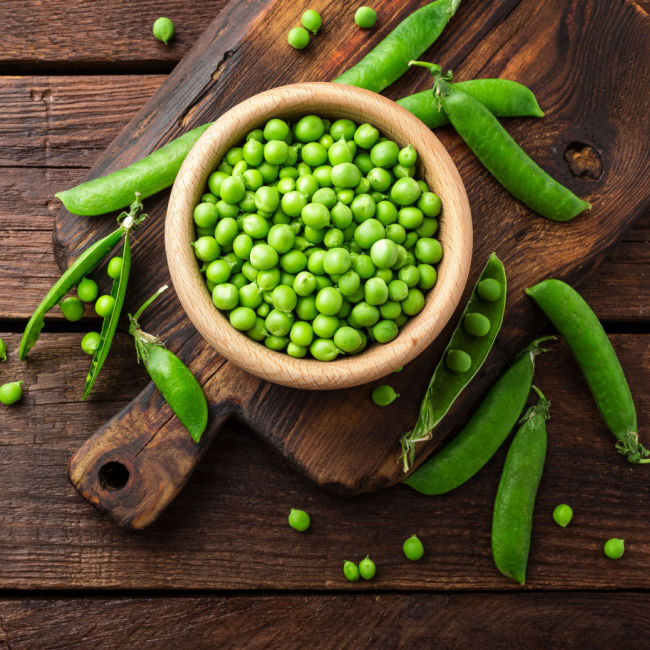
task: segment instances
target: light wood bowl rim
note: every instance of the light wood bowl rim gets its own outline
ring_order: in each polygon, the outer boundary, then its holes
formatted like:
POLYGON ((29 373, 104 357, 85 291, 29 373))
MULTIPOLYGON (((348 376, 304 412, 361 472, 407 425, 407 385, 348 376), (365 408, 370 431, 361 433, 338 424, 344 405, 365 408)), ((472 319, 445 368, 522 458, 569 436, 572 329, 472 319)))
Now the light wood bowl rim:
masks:
POLYGON ((462 180, 447 151, 430 129, 411 113, 385 97, 363 89, 340 84, 313 82, 276 87, 249 98, 222 115, 199 138, 185 159, 172 188, 165 224, 165 249, 172 281, 180 301, 190 320, 201 334, 221 355, 241 368, 270 382, 303 389, 338 389, 367 383, 385 376, 409 362, 429 346, 450 319, 460 300, 469 274, 472 252, 472 227, 470 207, 462 180), (273 351, 234 329, 226 318, 213 304, 190 244, 195 237, 193 209, 204 191, 208 176, 226 151, 244 138, 246 133, 274 117, 289 119, 312 113, 330 118, 347 117, 357 122, 370 122, 401 146, 411 143, 418 149, 418 173, 440 197, 443 205, 438 236, 443 244, 444 256, 438 267, 438 282, 428 293, 424 309, 402 328, 397 338, 387 344, 372 344, 361 354, 326 362, 309 359, 295 359, 283 352, 273 351))

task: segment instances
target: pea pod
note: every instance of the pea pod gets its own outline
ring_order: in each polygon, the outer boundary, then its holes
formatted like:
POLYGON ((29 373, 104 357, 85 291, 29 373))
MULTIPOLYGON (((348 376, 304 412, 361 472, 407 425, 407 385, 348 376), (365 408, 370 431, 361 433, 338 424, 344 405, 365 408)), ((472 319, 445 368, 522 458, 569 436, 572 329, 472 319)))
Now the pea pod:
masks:
POLYGON ((172 185, 183 161, 194 143, 210 124, 206 124, 195 128, 176 139, 171 141, 142 159, 124 168, 103 176, 80 184, 70 189, 58 192, 54 195, 61 201, 67 210, 77 215, 88 216, 103 214, 117 210, 129 205, 136 189, 142 198, 146 198, 172 185))
POLYGON ((434 43, 460 4, 460 0, 438 0, 422 7, 408 16, 359 62, 334 80, 334 82, 365 88, 379 93, 407 71, 410 60, 417 58, 434 43))
MULTIPOLYGON (((525 86, 517 82, 504 79, 477 79, 458 82, 454 84, 483 104, 493 115, 500 117, 511 117, 520 116, 543 117, 544 113, 539 106, 534 94, 525 86)), ((414 93, 395 102, 415 115, 429 127, 433 129, 449 124, 449 120, 439 103, 432 100, 431 90, 414 93)))
POLYGON ((7 360, 6 349, 6 344, 4 340, 0 338, 0 361, 5 361, 7 360))
POLYGON ((536 302, 563 336, 573 353, 588 384, 597 406, 607 426, 617 439, 616 449, 630 461, 634 463, 650 463, 650 451, 639 442, 636 412, 630 389, 616 354, 598 318, 580 295, 566 283, 555 279, 547 279, 532 287, 526 289, 526 293, 536 302))
POLYGON ((450 84, 451 72, 443 75, 439 65, 414 61, 411 64, 429 68, 434 77, 434 91, 451 123, 457 132, 486 168, 510 193, 540 215, 555 221, 569 221, 591 206, 553 178, 528 156, 507 132, 489 110, 456 84, 450 84))
POLYGON ((162 346, 159 339, 141 330, 138 320, 144 310, 167 288, 166 284, 146 301, 133 316, 129 315, 130 323, 129 332, 134 338, 138 359, 142 361, 149 375, 173 411, 188 430, 194 441, 198 443, 207 425, 208 414, 207 403, 201 387, 190 371, 177 356, 162 346))
POLYGON ((422 494, 433 495, 446 493, 460 486, 477 473, 492 457, 516 424, 523 410, 531 389, 536 355, 544 351, 539 344, 556 337, 543 337, 532 342, 492 386, 471 418, 458 435, 448 444, 409 475, 403 482, 422 494))
POLYGON ((497 492, 493 514, 492 535, 492 551, 495 565, 502 574, 524 585, 530 545, 532 522, 535 500, 545 461, 547 442, 546 422, 549 418, 549 403, 538 388, 533 387, 539 397, 538 403, 526 412, 508 450, 497 492))
POLYGON ((416 443, 431 439, 433 430, 449 410, 456 399, 476 374, 484 362, 494 342, 502 324, 506 300, 506 275, 503 265, 496 255, 492 253, 473 291, 440 361, 436 367, 420 407, 419 417, 413 429, 401 436, 402 457, 405 473, 413 463, 416 443), (469 314, 480 314, 489 321, 489 330, 482 336, 473 336, 464 329, 465 316, 469 314), (463 372, 456 372, 448 367, 448 358, 451 351, 459 351, 470 356, 469 367, 463 372), (479 296, 479 288, 484 280, 497 281, 501 291, 489 301, 479 296))
POLYGON ((36 342, 44 325, 44 316, 52 308, 111 252, 128 229, 126 220, 130 217, 132 226, 138 225, 147 215, 139 216, 142 205, 136 192, 136 199, 131 205, 129 213, 123 213, 117 218, 120 225, 116 230, 87 248, 61 276, 55 283, 33 313, 27 324, 22 337, 19 350, 19 360, 24 360, 30 350, 36 342))
POLYGON ((129 227, 125 231, 122 255, 122 262, 119 276, 115 278, 112 286, 111 295, 114 299, 113 309, 103 320, 99 343, 93 355, 89 372, 86 378, 86 386, 81 400, 85 400, 91 392, 97 377, 109 353, 118 323, 124 301, 130 272, 131 258, 129 235, 129 227))

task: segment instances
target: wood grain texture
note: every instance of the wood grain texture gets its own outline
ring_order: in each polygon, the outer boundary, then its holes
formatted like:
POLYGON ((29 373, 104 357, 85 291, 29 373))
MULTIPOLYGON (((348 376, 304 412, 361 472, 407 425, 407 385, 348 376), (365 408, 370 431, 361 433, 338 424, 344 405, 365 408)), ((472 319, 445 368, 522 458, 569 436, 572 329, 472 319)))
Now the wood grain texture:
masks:
MULTIPOLYGON (((0 583, 6 589, 308 589, 389 591, 415 589, 507 591, 520 588, 499 574, 493 566, 490 550, 491 509, 506 451, 504 447, 477 476, 456 491, 441 497, 424 497, 403 486, 346 500, 324 491, 291 470, 290 465, 234 420, 226 424, 181 494, 154 525, 139 534, 122 531, 80 499, 66 477, 66 461, 85 439, 126 404, 147 380, 135 361, 131 344, 122 337, 103 370, 88 404, 78 402, 89 358, 76 350, 81 334, 44 334, 25 368, 17 360, 18 334, 0 333, 8 341, 11 359, 0 367, 1 377, 25 379, 25 401, 2 411, 0 485, 4 505, 0 513, 0 583), (344 558, 361 559, 368 552, 377 563, 378 575, 372 582, 348 583, 340 573, 344 558), (406 562, 401 551, 402 540, 417 532, 428 551, 419 563, 406 562), (290 507, 304 507, 312 516, 312 526, 306 534, 295 533, 285 521, 290 507)), ((648 589, 650 553, 647 513, 650 507, 646 468, 627 463, 614 449, 614 438, 606 431, 577 367, 563 344, 538 358, 536 381, 551 401, 548 456, 536 506, 526 590, 648 589), (626 554, 619 562, 608 560, 602 553, 602 543, 612 535, 626 538, 626 554), (571 503, 576 517, 566 530, 551 521, 553 508, 560 502, 571 503)), ((644 379, 650 370, 650 335, 613 335, 612 340, 631 385, 640 423, 650 418, 650 400, 644 379)))
POLYGON ((650 608, 650 595, 638 592, 606 593, 596 594, 499 594, 303 595, 160 598, 135 597, 122 599, 102 597, 80 601, 69 598, 37 598, 26 600, 0 600, 1 642, 14 649, 40 647, 47 638, 49 649, 72 647, 83 649, 130 647, 147 648, 240 648, 281 647, 288 650, 309 647, 347 649, 380 647, 384 649, 410 648, 417 650, 428 648, 575 648, 620 647, 630 650, 645 648, 650 625, 640 613, 650 608))
POLYGON ((0 30, 3 46, 0 56, 0 70, 4 75, 8 72, 26 72, 33 74, 43 70, 82 72, 88 70, 157 71, 168 72, 174 65, 194 44, 207 25, 226 6, 226 0, 205 0, 189 3, 182 0, 139 0, 135 3, 128 0, 80 0, 70 3, 63 0, 4 0, 0 8, 0 30), (176 36, 167 47, 152 36, 152 24, 158 16, 168 16, 175 22, 176 36))
MULTIPOLYGON (((648 120, 619 108, 621 96, 632 106, 641 105, 639 77, 621 75, 616 85, 611 84, 608 70, 637 68, 643 77, 639 48, 622 51, 619 43, 647 42, 647 25, 630 5, 590 2, 568 7, 559 2, 541 5, 527 1, 492 4, 487 12, 477 3, 466 3, 435 46, 437 59, 460 69, 459 78, 478 66, 471 76, 502 76, 527 81, 548 113, 543 121, 513 120, 512 133, 544 168, 594 204, 593 211, 568 224, 551 223, 533 215, 498 186, 449 130, 441 135, 467 184, 471 205, 480 206, 474 225, 479 234, 471 277, 473 281, 491 250, 496 250, 508 268, 511 297, 502 334, 484 369, 437 430, 434 440, 418 448, 420 462, 466 417, 469 408, 485 390, 508 360, 544 322, 523 295, 522 288, 552 274, 578 285, 647 206, 647 195, 637 177, 636 168, 647 164, 647 151, 642 145, 648 133, 648 120), (601 161, 602 173, 576 176, 577 159, 585 150, 601 161), (590 64, 595 48, 612 68, 590 64), (578 76, 573 71, 584 66, 590 73, 578 76), (616 152, 626 149, 625 163, 616 152), (599 21, 609 28, 592 29, 599 21)), ((322 486, 354 493, 388 486, 403 477, 397 461, 399 435, 413 424, 419 400, 443 345, 434 345, 394 380, 405 396, 398 407, 367 416, 367 388, 324 394, 304 394, 253 380, 245 394, 254 396, 249 404, 242 403, 241 417, 295 466, 322 486), (337 464, 322 463, 323 458, 338 458, 337 464)), ((220 30, 214 41, 204 38, 101 159, 90 175, 121 166, 131 156, 142 155, 180 130, 215 117, 225 109, 262 88, 305 78, 333 78, 344 66, 339 54, 345 48, 345 60, 363 53, 373 41, 356 32, 347 40, 341 37, 347 28, 343 22, 336 39, 338 56, 299 59, 305 52, 290 52, 278 40, 268 41, 268 23, 287 30, 294 16, 279 1, 268 9, 263 22, 251 23, 245 38, 231 35, 227 46, 220 30)), ((64 263, 93 232, 85 222, 62 212, 55 225, 59 259, 64 263)), ((197 348, 174 333, 184 329, 177 304, 171 295, 152 315, 152 320, 189 360, 197 348)), ((153 220, 142 234, 142 246, 156 259, 160 259, 160 225, 153 220)), ((149 280, 141 273, 142 281, 134 286, 134 301, 150 293, 149 280)), ((163 213, 165 196, 151 201, 153 215, 163 213)), ((410 73, 398 85, 404 94, 417 77, 410 73)), ((159 268, 155 282, 167 273, 159 268)), ((390 20, 402 19, 397 11, 390 20)))

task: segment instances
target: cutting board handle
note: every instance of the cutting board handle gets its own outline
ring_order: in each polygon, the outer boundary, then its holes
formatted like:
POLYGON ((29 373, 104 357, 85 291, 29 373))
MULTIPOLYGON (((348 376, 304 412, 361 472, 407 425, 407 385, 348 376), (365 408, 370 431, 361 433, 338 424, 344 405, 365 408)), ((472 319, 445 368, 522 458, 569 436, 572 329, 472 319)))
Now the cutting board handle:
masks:
POLYGON ((153 523, 180 491, 223 424, 235 412, 234 404, 228 401, 210 405, 208 426, 199 444, 194 442, 185 428, 165 403, 151 382, 136 398, 85 442, 69 461, 69 477, 78 492, 101 512, 107 515, 123 528, 131 530, 140 530, 153 523))

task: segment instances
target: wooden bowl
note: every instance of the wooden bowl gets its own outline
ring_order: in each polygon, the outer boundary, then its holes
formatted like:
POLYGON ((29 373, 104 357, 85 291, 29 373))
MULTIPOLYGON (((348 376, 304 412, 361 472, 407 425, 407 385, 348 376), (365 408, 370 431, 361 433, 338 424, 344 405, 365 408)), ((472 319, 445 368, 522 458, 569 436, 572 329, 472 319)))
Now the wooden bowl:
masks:
POLYGON ((350 86, 328 83, 303 83, 274 88, 249 98, 222 115, 198 140, 184 161, 172 189, 165 223, 165 248, 172 281, 182 305, 191 321, 207 341, 226 358, 245 370, 268 381, 303 389, 337 389, 363 384, 385 376, 410 361, 425 349, 441 331, 452 315, 461 297, 469 273, 472 249, 472 227, 470 210, 465 190, 457 169, 437 137, 416 117, 392 101, 376 93, 350 86), (331 119, 348 118, 358 123, 369 122, 402 147, 411 142, 418 150, 418 173, 439 196, 443 205, 438 236, 443 246, 444 256, 438 267, 438 282, 428 293, 424 309, 401 329, 397 338, 387 344, 371 344, 363 353, 329 362, 293 358, 283 352, 272 351, 233 328, 226 317, 214 306, 190 244, 196 238, 192 212, 205 190, 207 179, 227 150, 241 141, 250 130, 261 126, 270 118, 277 117, 292 121, 306 114, 315 114, 331 119))

